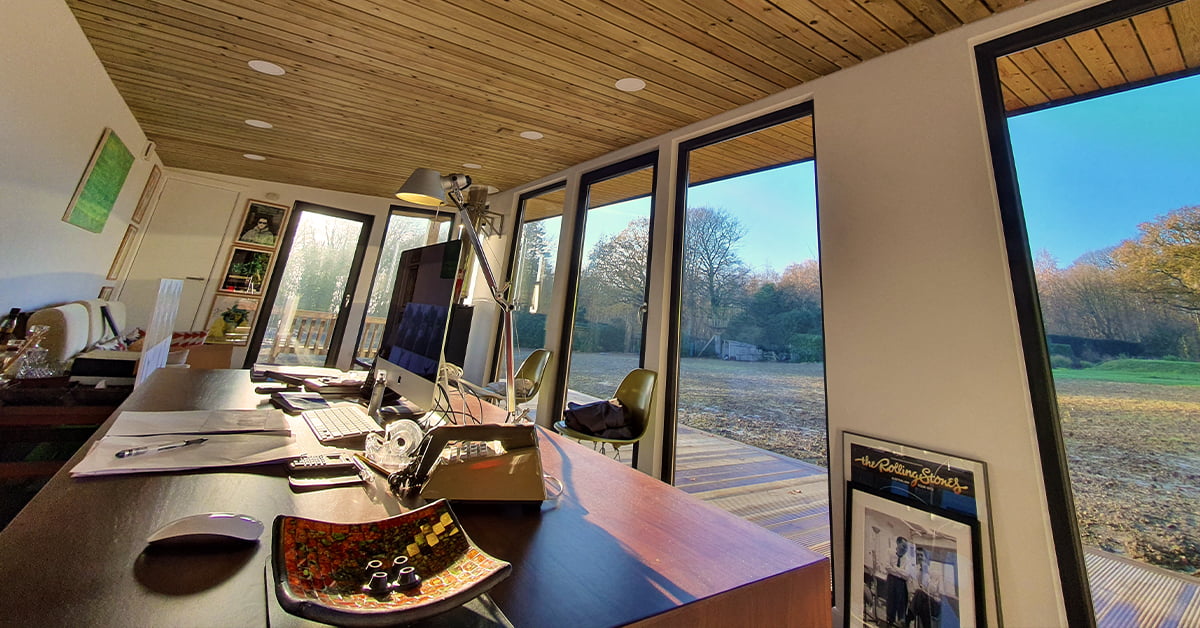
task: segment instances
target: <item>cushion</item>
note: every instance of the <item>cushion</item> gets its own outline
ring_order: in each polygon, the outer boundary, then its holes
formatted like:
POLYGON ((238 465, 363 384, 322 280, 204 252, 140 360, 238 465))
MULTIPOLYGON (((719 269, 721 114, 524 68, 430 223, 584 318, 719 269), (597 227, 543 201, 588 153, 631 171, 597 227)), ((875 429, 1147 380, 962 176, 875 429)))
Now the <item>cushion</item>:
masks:
POLYGON ((46 325, 50 328, 40 344, 48 350, 48 358, 54 362, 65 362, 88 348, 88 340, 91 327, 87 308, 79 303, 68 303, 57 307, 45 308, 35 311, 28 320, 29 325, 46 325))
MULTIPOLYGON (((534 381, 523 378, 515 378, 514 383, 515 395, 519 397, 526 397, 533 391, 534 381)), ((485 388, 494 392, 500 396, 505 396, 507 386, 505 381, 498 381, 488 384, 485 388)))
POLYGON ((563 413, 564 422, 569 428, 577 432, 610 439, 628 440, 633 437, 629 414, 624 406, 615 400, 604 400, 586 404, 568 402, 568 409, 563 413))

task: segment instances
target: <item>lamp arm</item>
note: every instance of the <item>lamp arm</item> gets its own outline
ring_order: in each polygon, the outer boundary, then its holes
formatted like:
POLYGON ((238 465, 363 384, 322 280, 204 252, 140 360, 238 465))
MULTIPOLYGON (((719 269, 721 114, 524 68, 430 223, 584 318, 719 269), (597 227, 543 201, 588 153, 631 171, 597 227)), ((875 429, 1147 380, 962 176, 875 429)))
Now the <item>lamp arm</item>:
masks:
POLYGON ((472 222, 458 185, 450 185, 447 190, 447 196, 459 211, 459 219, 478 260, 486 282, 494 300, 500 308, 503 322, 503 338, 505 354, 506 409, 509 414, 508 420, 511 422, 516 413, 514 353, 514 344, 512 316, 514 307, 504 295, 508 285, 501 287, 486 257, 482 242, 472 222))

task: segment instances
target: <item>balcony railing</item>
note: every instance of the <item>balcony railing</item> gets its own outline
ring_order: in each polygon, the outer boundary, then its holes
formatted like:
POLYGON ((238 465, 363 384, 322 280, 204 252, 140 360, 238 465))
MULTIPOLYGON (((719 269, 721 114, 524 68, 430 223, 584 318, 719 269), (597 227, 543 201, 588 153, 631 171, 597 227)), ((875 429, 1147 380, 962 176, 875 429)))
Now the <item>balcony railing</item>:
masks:
MULTIPOLYGON (((276 333, 265 342, 270 346, 269 361, 274 363, 281 354, 288 354, 303 356, 327 356, 332 338, 337 314, 328 312, 297 310, 286 324, 280 325, 276 333)), ((380 344, 386 319, 382 317, 368 316, 365 320, 361 336, 362 340, 355 357, 373 357, 380 344)))

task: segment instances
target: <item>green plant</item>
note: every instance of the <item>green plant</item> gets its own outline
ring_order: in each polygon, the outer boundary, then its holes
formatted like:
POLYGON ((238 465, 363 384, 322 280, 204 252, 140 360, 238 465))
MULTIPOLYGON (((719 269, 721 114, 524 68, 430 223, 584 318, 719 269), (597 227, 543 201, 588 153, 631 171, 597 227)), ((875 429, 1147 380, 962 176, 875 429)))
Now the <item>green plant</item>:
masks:
POLYGON ((247 309, 239 308, 236 304, 224 310, 220 315, 224 322, 228 324, 232 324, 235 327, 240 325, 247 320, 250 312, 247 309))

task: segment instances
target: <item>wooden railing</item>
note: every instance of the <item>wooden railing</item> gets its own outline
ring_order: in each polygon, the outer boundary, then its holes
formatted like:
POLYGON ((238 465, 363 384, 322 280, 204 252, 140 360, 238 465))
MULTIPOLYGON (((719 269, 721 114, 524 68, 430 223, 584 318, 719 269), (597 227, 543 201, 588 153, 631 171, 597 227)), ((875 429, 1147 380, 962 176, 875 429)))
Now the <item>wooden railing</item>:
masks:
MULTIPOLYGON (((332 337, 337 314, 326 312, 296 310, 288 323, 280 326, 271 344, 270 359, 273 363, 277 356, 281 354, 327 355, 332 337)), ((357 352, 357 357, 372 357, 377 349, 382 337, 385 318, 368 316, 365 321, 362 333, 362 342, 357 352)))

